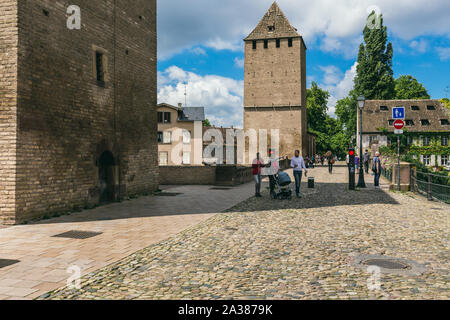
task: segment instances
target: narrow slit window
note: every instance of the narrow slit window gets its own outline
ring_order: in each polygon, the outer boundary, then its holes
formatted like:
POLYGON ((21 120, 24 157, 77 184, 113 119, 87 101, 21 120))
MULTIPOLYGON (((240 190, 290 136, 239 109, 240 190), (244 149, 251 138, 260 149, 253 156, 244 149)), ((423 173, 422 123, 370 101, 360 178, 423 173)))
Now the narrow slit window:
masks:
POLYGON ((280 48, 280 39, 276 39, 276 48, 280 48))
POLYGON ((288 47, 292 47, 293 45, 293 40, 294 39, 290 38, 288 40, 288 47))
POLYGON ((252 41, 252 45, 254 51, 255 50, 257 49, 257 42, 256 41, 252 41))
POLYGON ((268 49, 268 40, 264 40, 264 49, 268 49))
POLYGON ((102 82, 102 84, 105 80, 104 73, 103 54, 103 53, 97 51, 96 54, 96 71, 97 81, 102 82))

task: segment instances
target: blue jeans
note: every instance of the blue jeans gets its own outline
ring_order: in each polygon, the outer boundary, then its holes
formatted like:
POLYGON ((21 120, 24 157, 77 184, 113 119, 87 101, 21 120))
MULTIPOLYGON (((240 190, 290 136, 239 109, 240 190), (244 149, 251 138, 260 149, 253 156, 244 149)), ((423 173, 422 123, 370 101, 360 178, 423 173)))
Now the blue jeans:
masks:
POLYGON ((381 174, 379 173, 375 173, 374 182, 375 187, 379 187, 379 182, 381 174))
POLYGON ((296 186, 296 194, 299 195, 300 191, 301 182, 303 173, 302 171, 294 171, 294 174, 296 186))

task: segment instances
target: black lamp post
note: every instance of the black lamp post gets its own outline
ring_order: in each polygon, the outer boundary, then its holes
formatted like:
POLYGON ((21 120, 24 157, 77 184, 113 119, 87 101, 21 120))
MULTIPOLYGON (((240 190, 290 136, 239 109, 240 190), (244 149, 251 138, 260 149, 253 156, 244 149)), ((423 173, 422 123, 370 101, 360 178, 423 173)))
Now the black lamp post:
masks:
POLYGON ((363 122, 362 121, 362 113, 365 103, 365 97, 363 96, 359 96, 357 100, 358 101, 358 105, 360 112, 360 144, 359 163, 359 167, 360 165, 359 172, 359 176, 357 188, 366 188, 365 179, 364 181, 364 177, 363 158, 362 160, 363 152, 363 145, 362 126, 363 122))

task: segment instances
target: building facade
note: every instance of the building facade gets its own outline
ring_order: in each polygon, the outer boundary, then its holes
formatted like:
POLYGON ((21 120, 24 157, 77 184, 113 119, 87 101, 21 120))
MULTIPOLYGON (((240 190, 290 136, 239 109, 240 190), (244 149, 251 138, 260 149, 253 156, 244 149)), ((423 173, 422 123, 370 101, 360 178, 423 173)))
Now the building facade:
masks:
MULTIPOLYGON (((438 100, 370 100, 365 102, 363 110, 363 124, 362 128, 363 138, 363 148, 371 151, 372 155, 382 147, 388 146, 393 142, 397 142, 394 133, 393 107, 405 107, 405 120, 404 139, 409 151, 413 153, 415 157, 427 166, 449 166, 450 151, 448 142, 450 138, 450 110, 442 103, 438 100)), ((357 133, 358 149, 359 151, 360 114, 358 109, 357 124, 357 133)))
POLYGON ((160 166, 195 165, 202 165, 203 157, 203 121, 205 121, 205 116, 204 107, 183 107, 180 103, 177 107, 164 103, 158 105, 157 111, 158 121, 158 157, 160 166))
POLYGON ((37 0, 33 1, 1 0, 0 5, 0 89, 0 222, 9 224, 116 200, 135 194, 151 192, 158 187, 156 97, 156 0, 136 0, 131 7, 126 0, 107 0, 100 2, 81 0, 77 1, 80 11, 80 29, 68 29, 68 2, 60 0, 37 0))
MULTIPOLYGON (((289 22, 275 1, 257 26, 248 37, 244 39, 245 44, 244 107, 244 131, 254 129, 259 134, 261 130, 267 130, 269 148, 271 144, 271 130, 279 130, 279 156, 293 156, 296 149, 301 150, 303 156, 308 156, 309 152, 307 126, 306 93, 306 46, 301 35, 297 31, 289 22)), ((255 156, 248 155, 247 160, 255 156)))

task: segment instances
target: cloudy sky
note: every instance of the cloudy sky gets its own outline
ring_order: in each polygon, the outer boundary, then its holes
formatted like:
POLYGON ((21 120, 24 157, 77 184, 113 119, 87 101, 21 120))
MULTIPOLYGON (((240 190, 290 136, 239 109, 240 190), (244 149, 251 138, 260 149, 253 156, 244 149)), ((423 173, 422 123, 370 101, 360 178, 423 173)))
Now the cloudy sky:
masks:
MULTIPOLYGON (((308 88, 312 80, 330 92, 329 113, 333 115, 335 102, 346 95, 353 85, 353 80, 356 70, 357 51, 362 39, 362 30, 366 22, 368 12, 380 10, 384 17, 384 24, 388 27, 390 40, 394 47, 394 71, 396 77, 405 74, 411 74, 424 84, 433 98, 450 97, 450 73, 450 0, 441 0, 277 0, 279 5, 292 24, 304 38, 307 46, 307 70, 308 88)), ((243 77, 243 38, 251 32, 274 1, 272 0, 163 0, 158 2, 158 101, 173 104, 185 101, 184 92, 187 88, 187 106, 204 106, 208 117, 214 125, 242 127, 243 77)))

